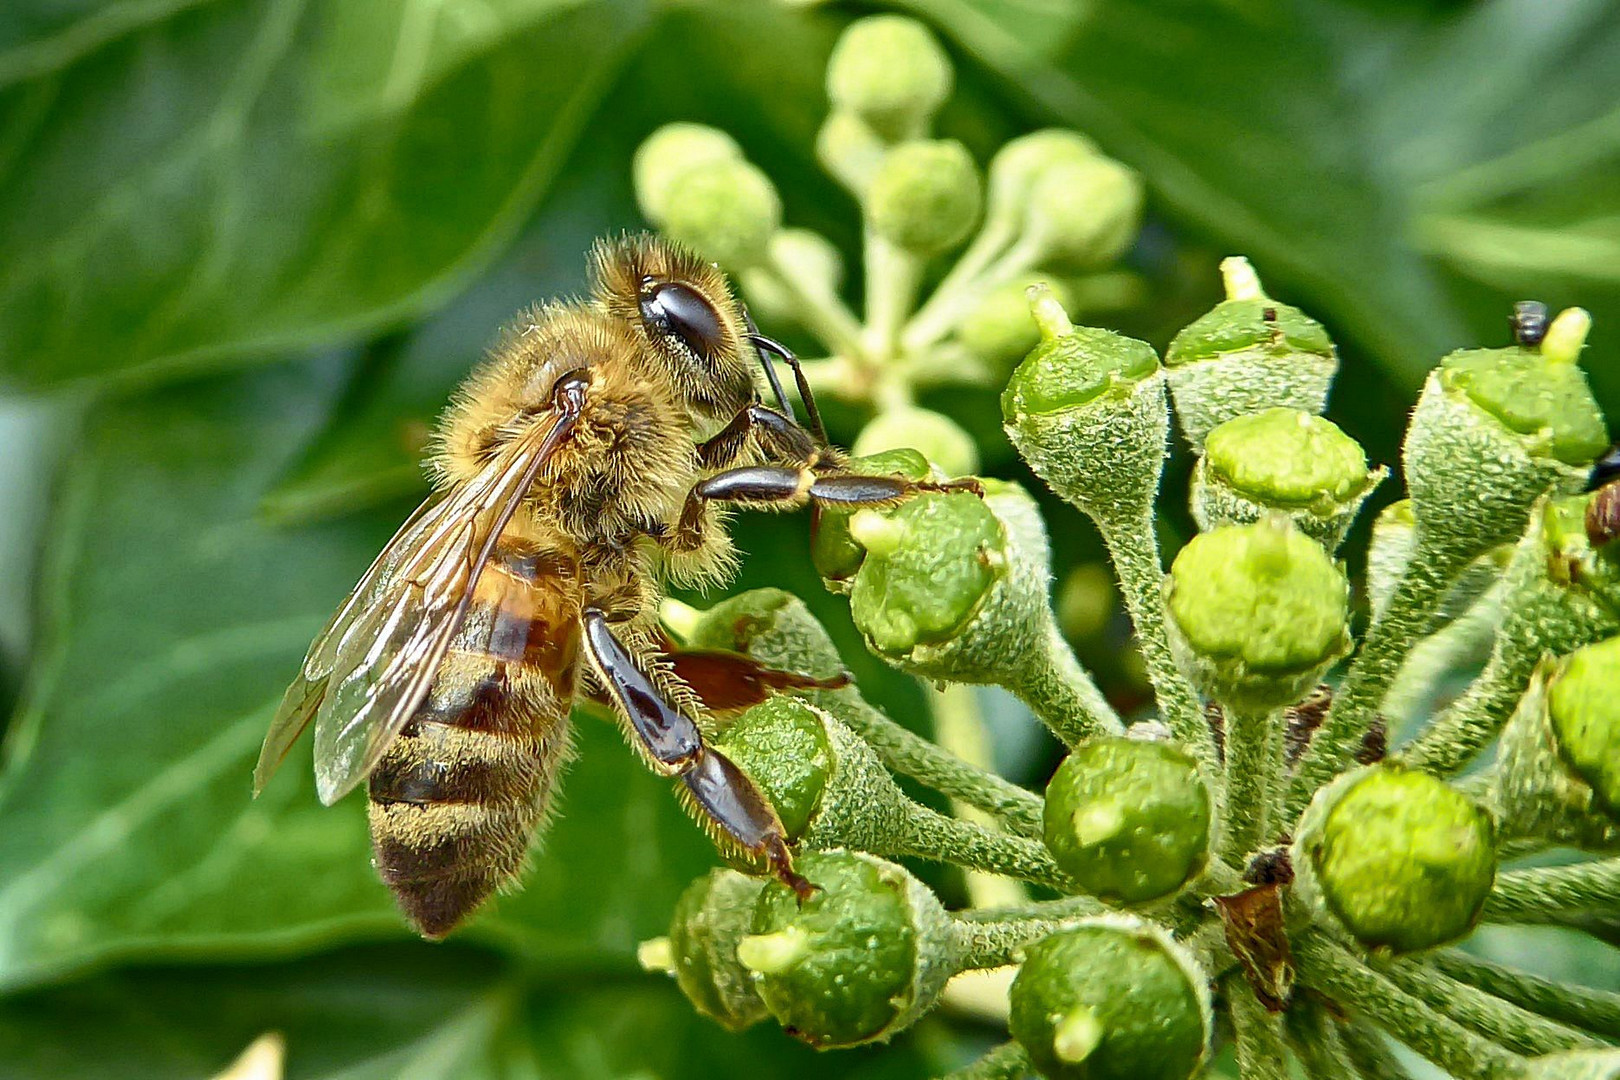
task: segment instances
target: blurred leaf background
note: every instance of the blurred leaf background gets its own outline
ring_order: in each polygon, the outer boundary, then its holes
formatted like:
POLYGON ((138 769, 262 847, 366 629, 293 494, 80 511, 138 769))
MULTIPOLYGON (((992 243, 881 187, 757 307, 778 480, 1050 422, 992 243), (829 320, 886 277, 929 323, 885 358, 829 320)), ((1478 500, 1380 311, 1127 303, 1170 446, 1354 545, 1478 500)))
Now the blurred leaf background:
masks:
MULTIPOLYGON (((292 1078, 929 1076, 965 1061, 995 1033, 939 1015, 888 1050, 820 1059, 770 1029, 734 1037, 694 1017, 669 984, 635 969, 634 943, 662 930, 677 891, 713 859, 705 841, 605 724, 584 717, 563 810, 525 886, 445 947, 410 940, 370 870, 359 801, 323 811, 298 767, 252 803, 247 774, 270 711, 309 638, 423 488, 416 457, 435 411, 504 321, 536 299, 579 290, 591 237, 640 225, 628 185, 629 154, 661 122, 686 118, 726 127, 781 188, 790 223, 820 229, 854 254, 857 213, 809 153, 825 107, 820 71, 840 27, 869 7, 720 0, 8 0, 0 9, 0 702, 7 715, 0 787, 0 1073, 10 1078, 210 1077, 263 1030, 285 1032, 292 1078)), ((1109 321, 1160 345, 1214 299, 1218 256, 1248 253, 1275 294, 1327 321, 1346 356, 1333 413, 1380 461, 1396 461, 1404 413, 1425 370, 1448 348, 1505 340, 1508 304, 1523 296, 1589 307, 1597 320, 1586 368, 1609 411, 1620 409, 1620 12, 1611 0, 912 0, 894 5, 931 23, 956 57, 959 88, 940 125, 985 160, 1003 139, 1051 123, 1082 129, 1147 178, 1152 218, 1130 259, 1143 302, 1109 321)), ((767 517, 741 524, 743 584, 793 587, 835 628, 868 695, 910 724, 924 723, 918 691, 867 656, 808 570, 803 520, 767 517)), ((1620 960, 1547 931, 1480 934, 1475 947, 1563 978, 1620 987, 1620 960)), ((988 394, 953 390, 929 400, 980 433, 989 469, 1017 475, 988 394)), ((1139 694, 1118 620, 1092 619, 1080 646, 1123 702, 1139 694)), ((1009 771, 1038 784, 1050 753, 1017 708, 991 701, 1009 771)), ((1058 527, 1058 573, 1099 558, 1086 531, 1058 527)), ((834 434, 850 439, 861 418, 841 413, 834 434)))

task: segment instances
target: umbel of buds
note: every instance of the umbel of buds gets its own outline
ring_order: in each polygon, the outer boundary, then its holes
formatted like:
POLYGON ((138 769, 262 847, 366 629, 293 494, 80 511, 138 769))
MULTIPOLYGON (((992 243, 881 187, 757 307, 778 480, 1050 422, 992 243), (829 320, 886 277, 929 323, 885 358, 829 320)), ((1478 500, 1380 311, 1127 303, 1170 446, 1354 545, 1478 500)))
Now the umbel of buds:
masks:
POLYGON ((1492 817, 1470 798, 1431 775, 1388 766, 1371 766, 1345 774, 1319 792, 1302 820, 1292 859, 1299 876, 1297 893, 1309 903, 1324 907, 1365 947, 1401 953, 1425 949, 1457 939, 1474 927, 1497 873, 1492 817))
POLYGON ((1023 964, 1012 986, 1009 1028, 1041 1074, 1051 1080, 1187 1080, 1202 1064, 1212 1027, 1207 975, 1166 933, 1146 921, 1117 916, 1088 920, 1074 928, 1049 936, 1026 950, 1023 964))

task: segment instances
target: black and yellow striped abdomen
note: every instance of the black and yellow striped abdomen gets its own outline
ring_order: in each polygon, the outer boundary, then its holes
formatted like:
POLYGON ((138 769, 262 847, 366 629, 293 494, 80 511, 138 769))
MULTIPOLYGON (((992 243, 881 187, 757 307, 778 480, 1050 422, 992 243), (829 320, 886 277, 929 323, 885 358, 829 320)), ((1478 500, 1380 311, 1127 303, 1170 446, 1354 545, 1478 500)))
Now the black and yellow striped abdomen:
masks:
POLYGON ((580 586, 577 559, 553 550, 539 550, 503 538, 479 579, 468 613, 435 677, 431 691, 369 777, 370 826, 377 869, 405 913, 425 937, 442 937, 519 871, 545 817, 553 785, 569 753, 568 719, 577 686, 580 586))

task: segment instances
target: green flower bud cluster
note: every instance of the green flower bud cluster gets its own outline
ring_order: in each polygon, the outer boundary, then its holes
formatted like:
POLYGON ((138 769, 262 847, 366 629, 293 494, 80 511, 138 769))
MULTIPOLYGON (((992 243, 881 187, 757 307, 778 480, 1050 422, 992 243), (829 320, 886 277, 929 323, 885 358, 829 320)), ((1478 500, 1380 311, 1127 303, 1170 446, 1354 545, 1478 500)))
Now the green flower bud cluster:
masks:
MULTIPOLYGON (((668 937, 644 945, 644 963, 670 972, 698 1011, 735 1030, 769 1018, 818 1049, 887 1041, 958 991, 946 986, 957 974, 1018 963, 1003 1013, 1012 1039, 958 1076, 1192 1078, 1227 1031, 1243 1080, 1276 1080, 1300 1062, 1312 1076, 1400 1075, 1383 1044, 1388 1034, 1463 1080, 1615 1075, 1620 999, 1500 968, 1445 948, 1485 921, 1580 925, 1620 900, 1620 685, 1620 487, 1582 494, 1609 436, 1578 362, 1590 321, 1580 309, 1516 321, 1514 345, 1453 352, 1426 379, 1402 447, 1404 490, 1373 522, 1364 593, 1372 619, 1358 644, 1350 633, 1359 598, 1340 554, 1363 507, 1390 473, 1323 412, 1339 362, 1334 341, 1309 313, 1269 297, 1246 258, 1221 263, 1225 296, 1164 348, 1079 322, 1133 287, 1130 272, 1109 269, 1131 246, 1144 210, 1140 178, 1080 133, 1052 128, 1013 139, 980 164, 933 127, 956 78, 935 32, 901 15, 852 20, 830 56, 816 158, 855 197, 862 217, 861 315, 846 305, 844 258, 823 236, 784 225, 776 192, 725 133, 674 123, 649 137, 633 164, 638 200, 654 225, 735 274, 764 333, 800 332, 826 349, 802 364, 806 386, 854 408, 826 411, 853 458, 824 455, 817 469, 909 480, 905 494, 870 506, 817 505, 810 558, 871 654, 923 683, 939 742, 922 716, 899 724, 863 698, 827 632, 798 597, 765 589, 699 612, 670 601, 665 622, 681 647, 743 672, 704 733, 773 806, 798 871, 819 889, 802 899, 746 857, 697 881, 678 904, 668 937), (999 388, 1005 435, 1038 479, 1097 527, 1152 695, 1151 713, 1128 730, 1065 640, 1053 611, 1051 547, 1039 504, 1022 486, 976 475, 997 461, 926 391, 950 383, 999 388), (1046 782, 1027 789, 995 774, 977 685, 1008 689, 1058 738, 1064 756, 1046 782), (1173 423, 1196 457, 1187 499, 1198 533, 1161 552, 1161 490, 1173 423), (895 858, 957 867, 968 908, 952 912, 895 858), (1558 844, 1583 850, 1591 861, 1497 872, 1500 862, 1558 844), (897 775, 946 797, 949 814, 902 788, 897 775), (1453 779, 1495 745, 1476 775, 1453 779)), ((1108 632, 1116 623, 1091 610, 1067 621, 1108 632)))

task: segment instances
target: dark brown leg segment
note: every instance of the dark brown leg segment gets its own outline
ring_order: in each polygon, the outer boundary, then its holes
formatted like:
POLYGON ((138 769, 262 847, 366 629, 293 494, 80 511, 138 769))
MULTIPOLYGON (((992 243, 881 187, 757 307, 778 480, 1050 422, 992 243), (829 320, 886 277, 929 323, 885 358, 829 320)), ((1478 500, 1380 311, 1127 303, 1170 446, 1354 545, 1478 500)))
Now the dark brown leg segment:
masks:
POLYGON ((653 758, 677 773, 695 800, 717 827, 747 852, 765 859, 779 878, 804 897, 811 886, 793 870, 783 827, 773 808, 752 781, 724 756, 704 746, 696 723, 667 703, 628 649, 614 636, 602 611, 591 607, 583 614, 585 643, 619 710, 653 758))

